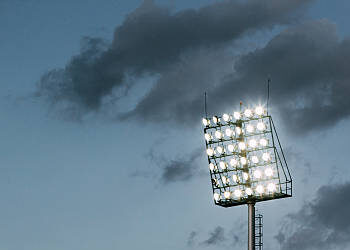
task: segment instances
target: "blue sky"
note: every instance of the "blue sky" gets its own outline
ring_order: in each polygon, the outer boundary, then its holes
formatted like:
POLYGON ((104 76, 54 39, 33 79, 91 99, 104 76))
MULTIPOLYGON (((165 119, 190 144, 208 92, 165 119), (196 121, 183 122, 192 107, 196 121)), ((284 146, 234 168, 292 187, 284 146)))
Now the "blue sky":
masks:
MULTIPOLYGON (((150 157, 151 150, 157 156, 172 159, 190 154, 193 149, 204 147, 200 119, 195 127, 181 127, 149 123, 138 120, 134 122, 119 122, 101 114, 93 115, 82 122, 73 122, 61 119, 46 102, 33 97, 37 83, 42 75, 53 68, 64 67, 72 56, 79 53, 81 40, 83 36, 101 37, 109 41, 113 39, 114 29, 122 23, 126 15, 139 6, 141 1, 11 1, 2 0, 0 4, 0 71, 1 105, 0 182, 1 206, 0 249, 8 250, 73 249, 175 249, 220 249, 233 243, 229 240, 217 245, 207 246, 202 244, 217 226, 225 227, 226 237, 236 232, 241 240, 232 248, 241 249, 241 243, 245 248, 246 232, 239 227, 246 224, 246 207, 224 209, 213 205, 205 156, 197 159, 200 174, 188 181, 163 184, 159 175, 161 168, 150 157), (191 232, 196 232, 194 246, 188 246, 187 242, 191 232)), ((350 137, 348 119, 343 119, 334 126, 310 133, 304 137, 291 136, 276 111, 276 121, 295 182, 295 198, 258 204, 258 208, 265 216, 264 240, 266 249, 279 249, 275 236, 286 214, 297 211, 309 199, 314 197, 317 189, 321 186, 349 180, 347 148, 350 137)), ((314 1, 306 14, 306 19, 328 19, 335 24, 342 39, 349 36, 348 18, 349 0, 323 1, 314 1)), ((201 7, 214 1, 162 1, 178 10, 201 7)), ((135 98, 126 99, 126 105, 132 105, 143 90, 135 88, 135 98)), ((278 30, 261 34, 261 44, 272 37, 278 30)), ((153 77, 149 79, 137 79, 153 85, 153 77)))

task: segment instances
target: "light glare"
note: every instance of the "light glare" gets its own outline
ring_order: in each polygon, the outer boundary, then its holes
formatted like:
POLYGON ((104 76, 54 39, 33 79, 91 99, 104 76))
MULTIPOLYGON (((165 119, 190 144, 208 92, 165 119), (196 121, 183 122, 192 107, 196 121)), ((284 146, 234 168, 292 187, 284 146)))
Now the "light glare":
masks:
POLYGON ((231 195, 232 194, 228 191, 225 191, 224 193, 224 197, 227 199, 229 199, 231 195))
POLYGON ((240 189, 236 189, 234 192, 234 194, 237 198, 241 197, 242 193, 240 189))
POLYGON ((266 127, 265 123, 261 122, 260 121, 257 125, 257 129, 260 131, 262 131, 266 129, 266 127))
POLYGON ((249 133, 253 133, 254 131, 254 126, 253 126, 250 124, 248 124, 246 128, 246 131, 249 133))
POLYGON ((223 114, 223 118, 225 122, 229 121, 230 120, 230 116, 227 114, 223 114))
POLYGON ((246 148, 246 144, 243 142, 239 142, 238 146, 240 150, 245 150, 246 148))
POLYGON ((255 113, 259 116, 263 115, 264 111, 263 107, 259 106, 255 108, 255 113))
POLYGON ((234 115, 233 115, 236 120, 239 120, 241 118, 241 114, 238 112, 234 112, 234 115))
POLYGON ((213 156, 214 152, 215 151, 211 148, 208 148, 207 151, 208 156, 213 156))
POLYGON ((244 115, 248 118, 249 118, 253 115, 252 110, 248 109, 246 109, 244 113, 244 115))
POLYGON ((225 168, 226 170, 226 163, 222 161, 219 163, 220 168, 224 170, 225 168))
POLYGON ((222 137, 222 132, 217 130, 215 133, 215 137, 218 139, 221 139, 222 137))
POLYGON ((262 194, 264 191, 264 187, 262 185, 258 185, 256 188, 256 191, 260 194, 262 194))

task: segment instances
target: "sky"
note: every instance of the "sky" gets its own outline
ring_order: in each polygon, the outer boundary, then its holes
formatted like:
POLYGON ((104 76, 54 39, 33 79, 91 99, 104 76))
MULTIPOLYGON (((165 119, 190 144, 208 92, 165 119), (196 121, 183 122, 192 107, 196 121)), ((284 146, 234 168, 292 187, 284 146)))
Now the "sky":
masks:
POLYGON ((239 106, 239 101, 246 103, 263 102, 266 98, 266 79, 271 78, 270 112, 276 124, 293 178, 293 198, 257 203, 257 210, 264 215, 264 249, 332 250, 347 249, 350 245, 350 224, 346 214, 349 209, 350 176, 348 165, 350 75, 347 67, 350 54, 349 1, 303 0, 246 0, 128 1, 96 0, 80 1, 0 0, 0 112, 2 116, 0 124, 0 190, 1 204, 0 249, 8 250, 147 249, 243 249, 247 243, 247 206, 228 208, 216 207, 213 201, 201 121, 204 114, 203 93, 208 92, 208 112, 213 115, 231 111, 239 106))

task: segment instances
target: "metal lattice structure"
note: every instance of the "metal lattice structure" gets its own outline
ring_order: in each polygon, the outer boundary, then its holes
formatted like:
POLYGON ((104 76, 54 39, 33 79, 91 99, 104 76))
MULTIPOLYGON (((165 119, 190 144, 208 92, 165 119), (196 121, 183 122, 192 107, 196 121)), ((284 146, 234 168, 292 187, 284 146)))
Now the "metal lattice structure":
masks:
POLYGON ((263 216, 262 214, 258 214, 256 215, 255 216, 255 249, 258 250, 263 250, 263 216))
POLYGON ((203 118, 205 141, 207 153, 213 193, 215 204, 224 207, 229 207, 275 199, 290 197, 292 196, 292 180, 272 117, 267 112, 263 107, 259 106, 254 110, 248 108, 243 111, 240 104, 240 110, 231 114, 225 114, 211 118, 203 118))

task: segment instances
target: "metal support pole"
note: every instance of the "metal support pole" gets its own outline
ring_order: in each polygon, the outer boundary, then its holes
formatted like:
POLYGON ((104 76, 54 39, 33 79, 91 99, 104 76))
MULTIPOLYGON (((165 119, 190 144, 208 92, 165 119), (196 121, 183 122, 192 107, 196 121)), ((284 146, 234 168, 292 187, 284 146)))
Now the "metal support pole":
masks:
POLYGON ((255 250, 255 203, 253 202, 249 203, 248 204, 248 250, 255 250))

